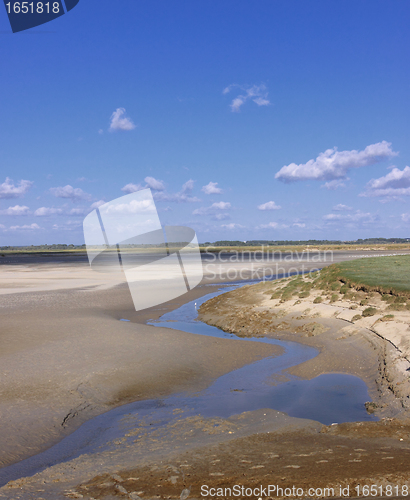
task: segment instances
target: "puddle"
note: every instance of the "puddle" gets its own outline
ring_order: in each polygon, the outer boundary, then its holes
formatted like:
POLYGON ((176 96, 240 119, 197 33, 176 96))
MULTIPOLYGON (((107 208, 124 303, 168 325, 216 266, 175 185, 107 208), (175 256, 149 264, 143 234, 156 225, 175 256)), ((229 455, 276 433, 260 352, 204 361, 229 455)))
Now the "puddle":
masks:
MULTIPOLYGON (((291 416, 316 420, 325 424, 358 421, 378 420, 375 416, 367 413, 363 404, 370 400, 366 385, 359 377, 343 374, 323 374, 311 380, 302 380, 284 373, 286 369, 315 357, 318 353, 317 349, 298 343, 266 338, 240 339, 245 342, 261 342, 280 346, 285 350, 281 356, 268 357, 222 376, 206 389, 191 396, 180 394, 161 399, 141 401, 122 406, 92 419, 56 445, 42 453, 0 470, 0 487, 13 479, 33 474, 53 465, 75 458, 84 453, 91 453, 109 449, 113 441, 120 439, 122 444, 136 437, 128 438, 127 434, 138 425, 144 426, 144 422, 148 422, 147 433, 189 416, 200 415, 204 417, 227 417, 247 411, 269 408, 285 412, 291 416), (273 385, 271 381, 283 379, 287 381, 273 385)), ((239 285, 227 287, 184 305, 148 324, 221 338, 240 338, 196 320, 197 311, 202 303, 239 285)), ((119 321, 129 321, 124 318, 119 321)))

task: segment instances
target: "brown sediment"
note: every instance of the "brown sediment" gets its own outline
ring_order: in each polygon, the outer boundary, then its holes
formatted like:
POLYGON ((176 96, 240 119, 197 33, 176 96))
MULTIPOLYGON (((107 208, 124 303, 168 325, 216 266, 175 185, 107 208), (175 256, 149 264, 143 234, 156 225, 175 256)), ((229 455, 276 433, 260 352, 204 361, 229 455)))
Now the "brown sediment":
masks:
POLYGON ((1 331, 0 338, 2 347, 0 355, 1 376, 0 403, 0 467, 20 460, 47 448, 74 430, 85 421, 116 406, 137 400, 163 397, 173 392, 198 390, 204 388, 221 375, 263 357, 280 353, 281 349, 274 346, 255 344, 245 346, 239 341, 206 337, 142 324, 149 317, 153 319, 187 300, 210 292, 209 287, 196 289, 190 295, 139 314, 134 311, 126 284, 106 290, 68 290, 8 295, 2 297, 0 312, 1 331), (121 322, 120 318, 128 318, 130 322, 121 322))
MULTIPOLYGON (((149 422, 137 422, 126 441, 113 442, 106 451, 83 456, 47 469, 33 477, 13 481, 0 489, 0 498, 18 499, 99 498, 179 498, 184 489, 189 489, 189 498, 200 498, 200 485, 229 487, 237 483, 248 487, 275 483, 283 488, 296 485, 304 488, 350 486, 351 490, 358 484, 399 485, 408 484, 410 467, 410 424, 405 410, 408 379, 405 356, 369 328, 367 317, 354 324, 349 318, 337 319, 348 308, 338 303, 326 304, 336 309, 313 310, 315 306, 302 299, 279 305, 267 292, 273 283, 239 289, 207 302, 201 309, 201 320, 243 336, 265 335, 318 347, 320 353, 316 358, 289 370, 293 374, 308 378, 333 371, 357 374, 367 383, 381 421, 324 426, 316 422, 293 418, 273 410, 260 410, 222 419, 207 419, 200 416, 181 419, 153 432, 149 422)), ((0 361, 10 362, 5 379, 9 399, 3 401, 10 443, 4 426, 2 436, 13 460, 35 451, 72 430, 85 420, 113 406, 137 399, 166 395, 177 390, 195 390, 206 386, 213 379, 252 360, 269 354, 267 344, 205 338, 173 330, 152 328, 141 323, 210 291, 209 287, 194 290, 190 295, 142 313, 135 313, 127 289, 121 286, 114 289, 79 290, 9 295, 2 298, 1 320, 5 351, 0 361), (34 423, 35 427, 19 441, 19 431, 34 423), (32 366, 25 375, 20 366, 32 366), (121 317, 129 319, 130 323, 120 322, 121 317)))

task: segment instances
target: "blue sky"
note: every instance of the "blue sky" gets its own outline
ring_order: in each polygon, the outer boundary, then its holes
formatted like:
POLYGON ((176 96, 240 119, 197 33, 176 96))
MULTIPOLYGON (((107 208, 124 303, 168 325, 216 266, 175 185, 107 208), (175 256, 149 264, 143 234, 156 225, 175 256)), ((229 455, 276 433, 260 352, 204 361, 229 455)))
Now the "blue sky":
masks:
POLYGON ((351 239, 371 237, 408 237, 410 233, 410 194, 409 87, 410 65, 409 3, 405 0, 281 1, 243 1, 81 0, 77 7, 57 20, 25 32, 12 34, 4 8, 0 10, 0 87, 2 98, 0 125, 0 245, 59 243, 83 244, 82 219, 93 207, 145 186, 152 187, 162 223, 188 225, 196 230, 201 242, 223 239, 351 239))

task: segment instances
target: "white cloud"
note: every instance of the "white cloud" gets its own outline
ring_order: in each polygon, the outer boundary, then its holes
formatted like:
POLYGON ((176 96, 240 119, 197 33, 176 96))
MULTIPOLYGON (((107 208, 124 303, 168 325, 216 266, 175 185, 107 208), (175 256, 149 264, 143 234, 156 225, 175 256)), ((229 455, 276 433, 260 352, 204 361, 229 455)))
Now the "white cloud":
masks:
POLYGON ((48 207, 39 207, 34 213, 35 216, 42 216, 59 215, 63 214, 63 210, 58 208, 48 207))
POLYGON ((13 180, 7 177, 4 183, 0 184, 0 198, 15 198, 23 196, 30 188, 33 184, 33 181, 23 180, 20 181, 17 186, 14 184, 13 180))
POLYGON ((217 220, 221 221, 222 220, 226 220, 231 218, 229 214, 225 212, 226 213, 221 212, 223 213, 215 213, 212 218, 213 220, 217 220))
POLYGON ((69 215, 79 216, 88 214, 90 211, 89 209, 85 208, 74 208, 70 210, 66 213, 69 215))
POLYGON ((116 204, 109 205, 100 209, 102 213, 111 214, 135 214, 143 212, 150 212, 152 213, 157 212, 155 206, 151 199, 138 201, 139 200, 133 200, 128 203, 116 204))
POLYGON ((220 188, 216 186, 218 186, 218 183, 216 182, 209 182, 207 185, 203 186, 201 190, 206 194, 208 195, 213 194, 222 194, 223 192, 224 191, 220 188))
POLYGON ((222 202, 216 202, 211 205, 212 206, 206 207, 202 207, 197 209, 193 211, 193 215, 203 215, 214 214, 222 210, 228 210, 231 208, 231 204, 229 202, 225 202, 221 201, 222 202))
POLYGON ((35 223, 30 224, 32 225, 26 225, 18 226, 20 225, 12 226, 8 229, 11 231, 28 230, 38 230, 43 229, 35 223))
POLYGON ((344 214, 340 213, 336 214, 327 214, 322 218, 329 223, 339 223, 341 222, 350 223, 371 224, 380 222, 380 217, 378 214, 364 213, 359 210, 352 214, 344 214))
POLYGON ((131 193, 136 192, 145 188, 139 184, 136 184, 130 183, 121 188, 121 190, 126 193, 131 193))
POLYGON ((268 93, 265 85, 261 84, 262 85, 242 86, 244 85, 231 84, 222 91, 224 95, 228 94, 232 89, 237 88, 245 92, 241 94, 234 98, 230 106, 232 112, 239 112, 241 107, 246 101, 251 100, 259 106, 266 106, 271 104, 267 97, 268 93))
MULTIPOLYGON (((391 143, 382 140, 382 142, 370 145, 360 152, 355 150, 338 152, 336 147, 319 154, 315 160, 311 159, 307 163, 298 165, 293 163, 283 167, 276 173, 275 178, 286 183, 304 180, 315 180, 328 181, 346 179, 347 173, 351 168, 358 168, 375 164, 398 154, 391 149, 391 143)), ((331 188, 331 185, 326 186, 331 188)))
POLYGON ((144 179, 146 183, 145 187, 140 184, 136 184, 130 183, 124 186, 121 190, 127 193, 131 193, 139 191, 143 189, 145 189, 149 188, 155 191, 161 191, 165 190, 165 186, 163 181, 158 180, 153 177, 148 176, 144 179))
POLYGON ((337 204, 339 205, 335 205, 332 209, 334 211, 349 211, 353 210, 353 208, 349 206, 342 204, 337 204))
POLYGON ((165 190, 165 187, 164 182, 148 176, 144 179, 147 184, 146 188, 147 187, 153 190, 161 191, 165 190))
POLYGON ((407 223, 410 222, 410 213, 403 213, 401 216, 402 221, 407 223))
POLYGON ((346 181, 350 180, 347 176, 344 180, 338 179, 326 182, 319 187, 324 188, 325 188, 329 190, 337 190, 335 189, 346 187, 346 185, 344 181, 346 181))
POLYGON ((0 229, 4 229, 7 227, 2 224, 0 224, 0 229))
POLYGON ((107 202, 103 201, 105 200, 100 200, 95 202, 91 205, 90 209, 92 210, 98 208, 107 202))
POLYGON ((239 229, 244 228, 246 227, 240 224, 234 223, 230 223, 228 224, 222 224, 221 227, 227 229, 231 230, 235 229, 239 229))
POLYGON ((366 191, 360 195, 363 196, 371 197, 384 196, 388 197, 405 196, 410 196, 410 167, 406 166, 402 171, 396 167, 393 167, 391 171, 385 176, 375 179, 370 180, 366 186, 366 191))
POLYGON ((258 210, 264 211, 271 210, 276 210, 281 209, 281 206, 277 205, 274 201, 270 201, 268 202, 267 202, 258 206, 258 210))
POLYGON ((294 227, 305 228, 306 226, 306 224, 304 223, 300 223, 296 222, 292 224, 294 227))
POLYGON ((267 224, 262 224, 257 227, 257 229, 263 229, 274 228, 278 228, 279 224, 276 222, 270 222, 267 224))
POLYGON ((91 195, 85 192, 80 188, 74 188, 70 185, 63 186, 65 187, 60 187, 50 188, 50 192, 56 197, 61 198, 70 199, 73 201, 85 200, 89 200, 92 198, 91 195))
POLYGON ((69 231, 73 231, 82 227, 82 222, 78 221, 72 221, 70 220, 65 223, 60 225, 61 224, 55 224, 52 226, 52 230, 69 231))
POLYGON ((131 119, 125 116, 126 110, 123 108, 118 108, 111 114, 111 121, 109 130, 112 131, 119 130, 124 131, 128 131, 132 130, 136 128, 135 124, 133 123, 131 119))
POLYGON ((22 206, 16 205, 13 207, 9 207, 8 209, 2 210, 0 211, 0 215, 8 215, 12 216, 27 215, 29 214, 29 207, 25 206, 22 206))
POLYGON ((190 203, 202 201, 196 197, 191 195, 194 185, 194 181, 191 179, 184 183, 180 192, 173 194, 167 193, 164 191, 155 192, 153 195, 154 199, 158 201, 164 201, 180 203, 186 202, 190 203))

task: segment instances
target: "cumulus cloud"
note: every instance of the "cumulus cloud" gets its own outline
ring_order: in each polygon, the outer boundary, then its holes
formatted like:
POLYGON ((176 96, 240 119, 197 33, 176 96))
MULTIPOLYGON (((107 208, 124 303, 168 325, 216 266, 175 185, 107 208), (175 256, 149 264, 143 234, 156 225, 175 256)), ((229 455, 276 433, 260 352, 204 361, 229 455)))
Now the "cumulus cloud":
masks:
POLYGON ((296 222, 292 224, 292 226, 301 228, 305 228, 306 226, 306 224, 304 223, 296 222))
POLYGON ((281 209, 281 206, 277 205, 274 201, 271 201, 267 202, 258 206, 258 210, 264 211, 275 210, 281 209))
MULTIPOLYGON (((367 146, 363 151, 352 150, 350 151, 337 151, 336 147, 319 154, 318 158, 309 160, 307 163, 297 165, 293 163, 283 167, 276 173, 275 178, 281 181, 288 183, 303 180, 310 180, 329 181, 346 179, 347 173, 350 169, 363 167, 375 164, 398 154, 391 149, 391 143, 384 141, 367 146)), ((333 187, 330 183, 327 188, 333 187)))
POLYGON ((349 206, 342 204, 337 204, 331 209, 334 211, 349 211, 353 210, 353 208, 349 206))
POLYGON ((29 207, 25 206, 15 205, 14 207, 10 207, 4 210, 0 210, 0 215, 8 215, 12 216, 27 215, 31 212, 29 212, 29 207))
POLYGON ((122 188, 120 189, 126 193, 131 193, 136 192, 140 190, 149 188, 155 191, 161 191, 165 190, 165 185, 163 181, 158 180, 153 177, 148 176, 144 178, 146 185, 144 186, 138 183, 138 184, 129 183, 122 188))
POLYGON ((137 184, 129 183, 122 188, 120 189, 124 192, 128 194, 139 191, 140 190, 145 189, 141 184, 137 184))
POLYGON ((12 226, 8 229, 11 231, 28 230, 38 230, 42 229, 38 224, 34 223, 30 224, 32 225, 24 225, 18 226, 20 225, 12 226))
POLYGON ((153 190, 161 191, 165 190, 165 186, 163 182, 163 181, 158 180, 153 177, 150 177, 148 176, 144 179, 147 184, 146 188, 147 187, 153 190))
POLYGON ((0 198, 15 198, 20 197, 27 193, 27 192, 33 184, 33 182, 26 180, 21 180, 16 186, 13 181, 13 180, 7 177, 4 183, 0 184, 0 198))
POLYGON ((91 195, 85 192, 80 188, 74 188, 70 185, 63 186, 65 187, 60 187, 50 188, 50 191, 53 196, 60 198, 70 199, 74 202, 75 201, 85 200, 89 200, 93 197, 91 195))
POLYGON ((194 181, 191 179, 183 184, 182 188, 179 192, 174 194, 163 191, 159 191, 155 192, 153 196, 155 200, 160 201, 165 201, 179 203, 184 203, 186 202, 190 203, 202 201, 196 197, 191 195, 194 185, 194 181))
POLYGON ((40 216, 40 217, 44 216, 59 215, 63 214, 63 209, 50 207, 39 207, 34 213, 35 216, 40 216))
POLYGON ((406 196, 410 196, 410 167, 406 166, 402 171, 396 167, 393 167, 391 171, 386 175, 377 179, 370 180, 366 186, 366 191, 360 195, 362 196, 373 197, 383 196, 387 197, 406 196))
POLYGON ((91 210, 98 208, 107 202, 103 201, 105 200, 101 200, 94 202, 90 207, 91 210))
POLYGON ((401 216, 402 221, 407 223, 410 222, 410 213, 403 213, 401 216))
POLYGON ((223 94, 225 95, 231 92, 235 88, 240 90, 244 92, 233 99, 230 106, 232 112, 239 112, 241 107, 246 101, 251 100, 259 106, 266 106, 271 104, 267 97, 268 93, 265 84, 258 85, 246 86, 234 84, 231 84, 223 90, 223 94))
POLYGON ((214 214, 218 212, 219 211, 228 210, 231 208, 231 204, 229 202, 225 202, 221 201, 222 202, 216 202, 211 205, 212 206, 206 207, 202 207, 197 209, 193 211, 193 215, 203 215, 214 214))
POLYGON ((132 120, 125 116, 126 110, 123 108, 118 108, 111 114, 111 121, 109 129, 111 131, 116 131, 118 130, 123 131, 129 131, 135 129, 136 127, 132 120))
POLYGON ((208 195, 213 194, 222 194, 223 192, 224 191, 220 188, 216 186, 218 186, 218 183, 216 182, 209 182, 207 185, 203 186, 201 190, 206 194, 208 195))

